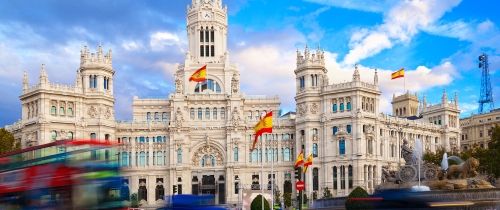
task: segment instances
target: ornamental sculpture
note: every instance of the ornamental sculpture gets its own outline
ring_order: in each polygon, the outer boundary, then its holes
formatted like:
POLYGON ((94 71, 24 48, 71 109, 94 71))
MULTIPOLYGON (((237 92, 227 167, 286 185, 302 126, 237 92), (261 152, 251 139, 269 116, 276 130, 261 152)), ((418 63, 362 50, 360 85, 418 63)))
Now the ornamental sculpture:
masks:
POLYGON ((231 85, 231 89, 233 94, 235 94, 239 92, 239 82, 237 74, 233 74, 231 85))
POLYGON ((202 158, 207 157, 213 157, 215 161, 215 165, 212 165, 208 164, 205 166, 222 166, 223 164, 223 157, 221 153, 218 149, 211 145, 205 145, 201 147, 193 154, 192 163, 193 166, 199 166, 202 160, 202 158))
POLYGON ((181 109, 178 106, 175 116, 175 126, 178 127, 182 127, 183 121, 184 121, 181 109))

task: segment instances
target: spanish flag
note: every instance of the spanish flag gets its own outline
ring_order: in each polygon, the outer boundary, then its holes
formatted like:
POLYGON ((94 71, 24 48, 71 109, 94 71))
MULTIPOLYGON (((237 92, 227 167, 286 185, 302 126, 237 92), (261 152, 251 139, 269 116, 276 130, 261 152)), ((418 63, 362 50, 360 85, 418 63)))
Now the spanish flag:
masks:
POLYGON ((311 154, 306 158, 308 159, 304 162, 304 166, 303 173, 306 173, 308 166, 311 166, 313 162, 313 155, 311 154))
POLYGON ((401 69, 397 71, 392 73, 391 75, 391 79, 396 79, 402 77, 404 77, 404 68, 401 68, 401 69))
POLYGON ((299 167, 300 165, 304 163, 304 156, 303 151, 301 151, 297 158, 295 162, 295 168, 299 167))
POLYGON ((255 149, 255 146, 257 142, 259 136, 260 136, 264 133, 272 133, 273 122, 272 119, 272 111, 268 113, 255 125, 254 129, 255 133, 255 138, 251 150, 255 149))
POLYGON ((205 65, 193 73, 189 79, 189 81, 204 82, 206 79, 206 69, 207 65, 205 65))

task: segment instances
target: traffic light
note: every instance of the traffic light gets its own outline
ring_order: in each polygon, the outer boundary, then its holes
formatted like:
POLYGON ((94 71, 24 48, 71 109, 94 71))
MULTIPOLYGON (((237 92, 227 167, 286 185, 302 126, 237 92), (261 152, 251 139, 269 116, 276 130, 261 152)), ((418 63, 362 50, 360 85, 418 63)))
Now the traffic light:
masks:
POLYGON ((177 185, 173 185, 173 194, 177 193, 177 185))
POLYGON ((295 175, 295 179, 297 180, 301 180, 301 171, 302 173, 301 167, 297 167, 296 169, 295 167, 295 173, 294 171, 295 175))

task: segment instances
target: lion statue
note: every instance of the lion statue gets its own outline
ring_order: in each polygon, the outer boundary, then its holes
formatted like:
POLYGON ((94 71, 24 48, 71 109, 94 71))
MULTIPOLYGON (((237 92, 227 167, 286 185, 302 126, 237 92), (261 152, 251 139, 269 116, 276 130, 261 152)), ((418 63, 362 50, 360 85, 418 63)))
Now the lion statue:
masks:
POLYGON ((479 161, 475 158, 471 157, 464 162, 458 165, 453 165, 448 168, 447 174, 447 178, 450 179, 455 179, 459 178, 463 179, 467 178, 474 177, 478 174, 477 169, 479 165, 479 161))

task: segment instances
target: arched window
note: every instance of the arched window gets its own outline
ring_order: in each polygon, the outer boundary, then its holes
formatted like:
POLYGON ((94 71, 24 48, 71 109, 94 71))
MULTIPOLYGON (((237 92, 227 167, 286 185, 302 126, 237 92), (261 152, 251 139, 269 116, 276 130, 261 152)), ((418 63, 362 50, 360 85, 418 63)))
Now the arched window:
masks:
POLYGON ((345 139, 343 138, 342 137, 339 141, 339 153, 340 155, 344 155, 345 153, 345 139))
POLYGON ((349 133, 350 135, 352 128, 351 130, 351 125, 347 125, 346 127, 347 133, 349 133))
POLYGON ((57 110, 56 106, 51 106, 51 113, 50 111, 51 115, 55 115, 54 116, 57 114, 57 110))
POLYGON ((274 161, 277 162, 278 160, 278 148, 275 148, 274 151, 274 161))
POLYGON ((54 129, 52 132, 51 130, 51 140, 55 141, 57 138, 57 133, 54 129))
POLYGON ((337 112, 337 104, 333 104, 332 110, 333 112, 337 112))
POLYGON ((62 105, 60 108, 59 115, 64 116, 65 114, 65 109, 62 105))
POLYGON ((180 164, 182 163, 182 149, 180 148, 178 148, 177 153, 177 163, 180 164))
POLYGON ((67 110, 67 115, 70 117, 72 117, 74 113, 73 112, 73 108, 71 107, 70 106, 67 110))
POLYGON ((202 113, 202 108, 198 108, 198 120, 201 120, 202 119, 203 111, 202 113))
POLYGON ((344 103, 342 103, 344 102, 340 103, 340 110, 341 112, 344 111, 344 103))
POLYGON ((251 153, 251 162, 258 162, 258 158, 257 156, 258 154, 257 149, 254 149, 251 153))
MULTIPOLYGON (((257 159, 258 157, 258 162, 262 162, 263 161, 262 158, 263 154, 261 153, 263 152, 262 149, 258 149, 258 155, 257 159)), ((260 139, 261 141, 263 140, 261 139, 260 139)))
POLYGON ((238 147, 235 147, 233 150, 233 157, 235 162, 238 162, 239 157, 237 156, 239 155, 238 152, 238 147))
POLYGON ((368 154, 373 154, 373 139, 369 139, 368 142, 368 154))
POLYGON ((318 157, 318 144, 316 143, 314 143, 312 149, 313 158, 314 157, 318 157))
POLYGON ((151 113, 149 112, 147 112, 146 117, 147 117, 147 121, 150 121, 151 119, 151 113))
POLYGON ((73 132, 68 132, 67 135, 67 139, 68 139, 72 140, 73 138, 73 132))
POLYGON ((213 110, 212 115, 214 116, 212 116, 214 120, 217 120, 217 108, 213 108, 213 110))
POLYGON ((154 119, 155 121, 159 121, 160 119, 159 113, 157 112, 155 112, 154 115, 154 119))
POLYGON ((127 152, 122 152, 121 155, 122 155, 121 160, 121 166, 125 166, 125 167, 129 165, 129 153, 127 152))
POLYGON ((219 84, 220 83, 218 83, 212 79, 207 79, 205 82, 199 83, 195 86, 194 92, 197 93, 201 93, 207 91, 209 91, 215 93, 221 93, 221 88, 219 84))
POLYGON ((194 120, 195 116, 195 112, 194 108, 190 108, 190 116, 191 120, 194 120))
POLYGON ((338 127, 336 126, 335 125, 332 129, 333 135, 337 135, 336 134, 338 131, 338 127))
POLYGON ((168 113, 167 112, 163 112, 162 115, 162 121, 169 121, 168 117, 168 113))
POLYGON ((337 184, 338 175, 337 172, 337 168, 335 165, 333 168, 333 189, 336 190, 337 190, 338 186, 337 187, 338 182, 337 184))
POLYGON ((290 149, 289 148, 285 148, 284 153, 284 155, 283 160, 286 161, 290 161, 290 149))
POLYGON ((165 165, 164 164, 164 156, 163 152, 159 151, 160 152, 156 152, 156 165, 161 166, 165 165))
POLYGON ((96 133, 91 133, 90 135, 90 139, 94 140, 98 138, 97 137, 96 133))
POLYGON ((210 108, 207 107, 205 113, 205 119, 208 120, 210 119, 210 108))
POLYGON ((340 186, 341 184, 341 189, 345 189, 345 166, 340 166, 340 173, 341 181, 340 186))
POLYGON ((312 171, 313 177, 313 191, 315 191, 319 190, 319 169, 317 168, 313 168, 313 173, 312 171))
POLYGON ((350 111, 351 109, 351 102, 347 102, 347 106, 346 104, 347 108, 347 110, 350 111))
POLYGON ((221 109, 221 119, 224 120, 225 120, 226 116, 225 118, 226 115, 225 114, 225 109, 223 106, 221 109))
POLYGON ((146 166, 146 153, 142 151, 139 153, 139 166, 146 166))

